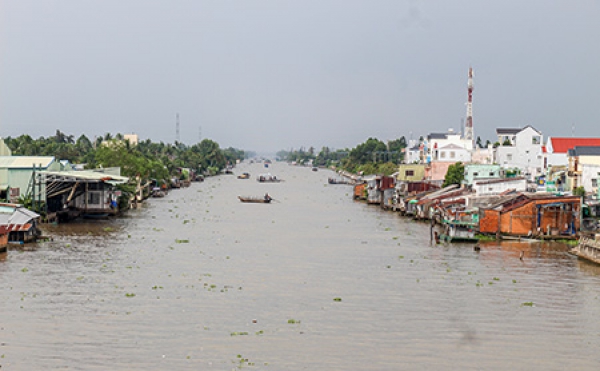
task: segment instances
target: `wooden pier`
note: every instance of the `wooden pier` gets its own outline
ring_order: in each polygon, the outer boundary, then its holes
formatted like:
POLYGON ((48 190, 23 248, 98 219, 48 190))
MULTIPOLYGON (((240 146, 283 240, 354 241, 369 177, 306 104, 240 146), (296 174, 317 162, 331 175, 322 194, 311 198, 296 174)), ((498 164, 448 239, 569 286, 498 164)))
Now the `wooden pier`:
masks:
POLYGON ((588 237, 582 236, 577 246, 574 247, 570 252, 579 257, 593 262, 599 264, 600 264, 600 235, 597 235, 593 237, 588 237))

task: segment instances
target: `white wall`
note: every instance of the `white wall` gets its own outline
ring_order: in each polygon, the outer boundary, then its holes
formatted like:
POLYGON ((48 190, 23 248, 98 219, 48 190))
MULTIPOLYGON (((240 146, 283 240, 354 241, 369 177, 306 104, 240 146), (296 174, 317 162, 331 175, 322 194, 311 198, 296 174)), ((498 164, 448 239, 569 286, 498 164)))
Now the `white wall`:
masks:
POLYGON ((592 192, 596 193, 597 191, 598 183, 600 183, 600 165, 581 164, 582 169, 581 180, 581 184, 587 192, 592 192), (593 184, 597 184, 594 186, 593 184), (596 182, 593 181, 596 180, 596 182))
POLYGON ((517 191, 526 191, 527 187, 527 179, 521 178, 522 179, 507 180, 507 181, 489 184, 482 184, 485 182, 475 182, 473 186, 477 196, 490 195, 498 194, 510 189, 514 189, 517 191))
POLYGON ((544 173, 543 167, 544 161, 542 150, 542 145, 543 139, 542 135, 530 127, 527 127, 515 135, 515 143, 511 146, 500 146, 496 148, 496 152, 495 161, 504 168, 520 168, 524 174, 530 173, 529 178, 532 179, 536 176, 544 173), (539 141, 533 144, 533 137, 539 137, 539 141))

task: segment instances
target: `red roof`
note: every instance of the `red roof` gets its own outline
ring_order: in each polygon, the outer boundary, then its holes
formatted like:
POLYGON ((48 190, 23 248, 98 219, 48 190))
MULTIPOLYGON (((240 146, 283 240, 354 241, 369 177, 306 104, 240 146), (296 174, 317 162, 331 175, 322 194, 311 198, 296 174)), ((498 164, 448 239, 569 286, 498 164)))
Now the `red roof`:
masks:
POLYGON ((553 153, 566 153, 570 149, 572 149, 576 146, 600 146, 600 138, 580 138, 566 137, 562 138, 558 137, 551 137, 553 153))

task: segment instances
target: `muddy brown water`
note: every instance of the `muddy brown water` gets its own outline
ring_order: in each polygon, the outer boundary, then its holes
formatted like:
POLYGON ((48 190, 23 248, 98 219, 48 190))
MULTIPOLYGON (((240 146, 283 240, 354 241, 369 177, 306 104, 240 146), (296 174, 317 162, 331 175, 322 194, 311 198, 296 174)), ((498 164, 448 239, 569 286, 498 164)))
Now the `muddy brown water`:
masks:
POLYGON ((418 369, 439 370, 597 370, 600 365, 600 268, 570 256, 565 245, 554 243, 483 243, 479 253, 469 244, 430 246, 428 225, 351 200, 350 186, 325 184, 332 172, 277 163, 266 169, 260 164, 241 164, 234 171, 252 173, 251 179, 241 180, 233 176, 214 177, 148 202, 119 219, 44 226, 44 232, 54 240, 22 248, 14 246, 0 258, 0 364, 2 370, 386 370, 418 369), (276 200, 270 204, 242 204, 237 195, 260 196, 267 192, 276 200), (255 177, 266 171, 286 181, 275 184, 257 183, 255 177))

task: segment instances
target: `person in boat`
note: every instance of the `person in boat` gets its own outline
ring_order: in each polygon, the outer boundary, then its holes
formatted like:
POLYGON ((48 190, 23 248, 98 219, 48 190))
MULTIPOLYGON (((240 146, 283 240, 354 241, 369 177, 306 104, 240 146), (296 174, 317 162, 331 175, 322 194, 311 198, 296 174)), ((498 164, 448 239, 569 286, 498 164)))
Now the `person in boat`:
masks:
POLYGON ((268 194, 267 192, 264 197, 264 199, 266 202, 270 202, 272 199, 268 194))

